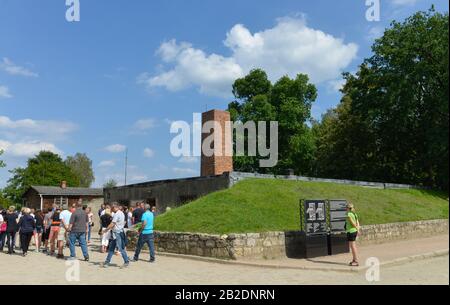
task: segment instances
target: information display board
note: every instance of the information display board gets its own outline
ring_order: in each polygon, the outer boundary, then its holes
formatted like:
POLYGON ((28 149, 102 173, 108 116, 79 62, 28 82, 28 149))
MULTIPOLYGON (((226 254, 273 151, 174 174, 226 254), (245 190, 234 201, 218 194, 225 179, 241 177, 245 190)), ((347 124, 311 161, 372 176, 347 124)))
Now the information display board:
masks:
POLYGON ((305 227, 304 229, 307 235, 320 234, 326 234, 328 230, 327 229, 327 208, 325 200, 304 200, 304 207, 305 227))
POLYGON ((347 201, 345 200, 329 200, 330 214, 330 226, 331 232, 345 232, 345 223, 347 215, 347 201))

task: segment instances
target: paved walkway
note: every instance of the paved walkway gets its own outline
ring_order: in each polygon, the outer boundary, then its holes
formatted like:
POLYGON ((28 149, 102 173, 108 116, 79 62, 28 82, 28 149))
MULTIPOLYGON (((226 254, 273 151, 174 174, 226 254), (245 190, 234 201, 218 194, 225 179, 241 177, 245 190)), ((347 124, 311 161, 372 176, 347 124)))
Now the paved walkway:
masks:
MULTIPOLYGON (((113 261, 113 266, 108 269, 102 269, 99 265, 105 258, 104 254, 98 253, 97 246, 91 246, 91 262, 79 262, 79 281, 70 281, 71 277, 66 275, 76 275, 66 262, 38 253, 30 253, 25 259, 19 255, 10 256, 5 254, 0 254, 0 284, 444 284, 449 285, 449 260, 448 255, 410 262, 405 264, 381 267, 380 282, 370 283, 366 280, 365 272, 343 272, 339 270, 324 271, 320 270, 304 270, 292 268, 297 267, 301 264, 324 265, 330 265, 340 268, 344 268, 342 264, 348 261, 348 256, 329 257, 312 261, 297 260, 265 261, 264 264, 285 265, 289 268, 281 268, 249 266, 195 260, 177 257, 157 256, 157 263, 151 264, 145 261, 134 263, 127 269, 119 269, 122 261, 120 256, 114 256, 113 261)), ((361 249, 363 259, 369 256, 378 256, 382 262, 396 258, 402 255, 422 254, 428 252, 448 249, 448 235, 415 240, 365 247, 361 249)), ((148 254, 144 253, 141 258, 147 260, 148 254)), ((254 264, 260 264, 263 262, 250 262, 254 264)), ((81 252, 78 248, 78 253, 81 257, 81 252)))

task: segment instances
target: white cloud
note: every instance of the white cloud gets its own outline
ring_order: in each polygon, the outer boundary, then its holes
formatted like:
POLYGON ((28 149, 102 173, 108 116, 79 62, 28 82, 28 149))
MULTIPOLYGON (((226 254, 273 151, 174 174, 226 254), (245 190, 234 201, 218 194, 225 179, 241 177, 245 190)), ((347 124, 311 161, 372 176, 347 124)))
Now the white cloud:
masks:
POLYGON ((3 70, 9 74, 14 75, 16 75, 28 77, 36 77, 40 76, 36 73, 24 67, 16 65, 16 64, 9 59, 5 57, 0 64, 0 69, 3 70))
POLYGON ((152 149, 148 148, 145 148, 143 152, 143 155, 147 158, 152 158, 155 154, 155 153, 152 149))
POLYGON ((336 79, 349 64, 356 58, 358 47, 354 42, 346 44, 343 40, 307 26, 304 18, 293 18, 288 17, 279 19, 274 27, 260 32, 252 33, 243 24, 237 24, 227 33, 224 45, 231 50, 232 55, 228 57, 216 54, 208 54, 202 50, 194 48, 190 43, 185 42, 177 43, 175 39, 162 43, 157 53, 165 63, 173 66, 164 72, 153 76, 147 73, 142 74, 138 79, 138 83, 142 83, 150 88, 157 87, 163 87, 170 91, 176 91, 192 87, 197 87, 201 93, 217 96, 229 96, 231 92, 231 85, 235 79, 243 76, 254 68, 263 68, 268 74, 270 79, 274 81, 285 75, 294 77, 299 73, 305 73, 309 75, 312 82, 319 83, 336 79))
POLYGON ((346 82, 345 79, 341 78, 341 79, 332 80, 328 82, 327 86, 329 91, 332 92, 340 92, 341 88, 342 89, 346 82))
POLYGON ((186 164, 193 163, 197 163, 199 158, 197 157, 183 157, 179 159, 178 162, 183 163, 188 163, 186 164))
POLYGON ((13 97, 9 90, 9 88, 5 86, 0 85, 0 99, 5 98, 11 98, 13 97))
POLYGON ((76 130, 78 126, 72 122, 66 121, 39 120, 27 119, 14 120, 5 116, 0 116, 0 134, 1 134, 16 138, 21 137, 28 139, 32 137, 38 136, 46 139, 46 141, 60 140, 66 137, 70 133, 76 130))
POLYGON ((155 119, 150 118, 148 119, 141 119, 136 121, 133 125, 133 129, 139 130, 140 131, 144 131, 152 128, 155 127, 155 119))
POLYGON ((107 151, 113 153, 117 153, 124 152, 126 150, 126 146, 121 144, 113 144, 103 148, 107 151))
POLYGON ((114 164, 116 164, 114 160, 103 160, 105 161, 101 161, 98 165, 98 167, 112 167, 116 165, 114 164))
POLYGON ((396 6, 411 6, 416 4, 417 0, 391 0, 391 3, 396 6))
POLYGON ((41 151, 50 151, 60 155, 64 153, 59 149, 52 143, 36 141, 28 142, 22 142, 12 143, 4 140, 0 140, 0 150, 5 150, 5 155, 9 155, 15 157, 31 157, 37 154, 41 151))
POLYGON ((151 118, 148 118, 144 119, 140 119, 138 120, 133 124, 129 133, 131 135, 146 135, 148 132, 150 130, 156 126, 156 119, 151 118))
POLYGON ((383 26, 374 26, 369 29, 369 34, 368 32, 367 40, 372 41, 379 38, 383 36, 385 29, 383 26))

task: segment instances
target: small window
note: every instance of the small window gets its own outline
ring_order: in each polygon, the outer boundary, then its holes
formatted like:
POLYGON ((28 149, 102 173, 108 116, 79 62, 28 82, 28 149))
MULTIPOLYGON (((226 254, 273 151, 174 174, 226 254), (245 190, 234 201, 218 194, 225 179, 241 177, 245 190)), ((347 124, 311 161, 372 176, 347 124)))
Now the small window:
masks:
POLYGON ((67 209, 68 207, 68 198, 66 197, 55 197, 54 199, 54 203, 59 207, 63 209, 67 209))

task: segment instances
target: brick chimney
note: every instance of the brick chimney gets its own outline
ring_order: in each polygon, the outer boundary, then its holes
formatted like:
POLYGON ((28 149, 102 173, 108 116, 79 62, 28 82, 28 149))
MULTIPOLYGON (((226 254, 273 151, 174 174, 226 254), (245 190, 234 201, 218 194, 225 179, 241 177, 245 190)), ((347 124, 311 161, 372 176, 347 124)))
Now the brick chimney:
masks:
POLYGON ((65 189, 67 186, 67 182, 65 181, 61 181, 61 185, 60 185, 62 189, 65 189))
MULTIPOLYGON (((201 176, 209 176, 220 175, 224 173, 233 171, 233 161, 232 156, 226 156, 225 153, 226 145, 225 141, 229 141, 228 145, 230 145, 232 151, 232 137, 226 139, 225 134, 225 122, 230 122, 230 113, 226 111, 216 110, 212 110, 202 114, 202 126, 209 121, 214 121, 220 124, 222 133, 221 138, 222 139, 221 156, 217 156, 216 152, 211 156, 205 156, 202 150, 201 163, 201 176)), ((211 135, 211 133, 202 133, 202 144, 207 137, 211 135)), ((215 147, 214 143, 211 147, 215 147)))

